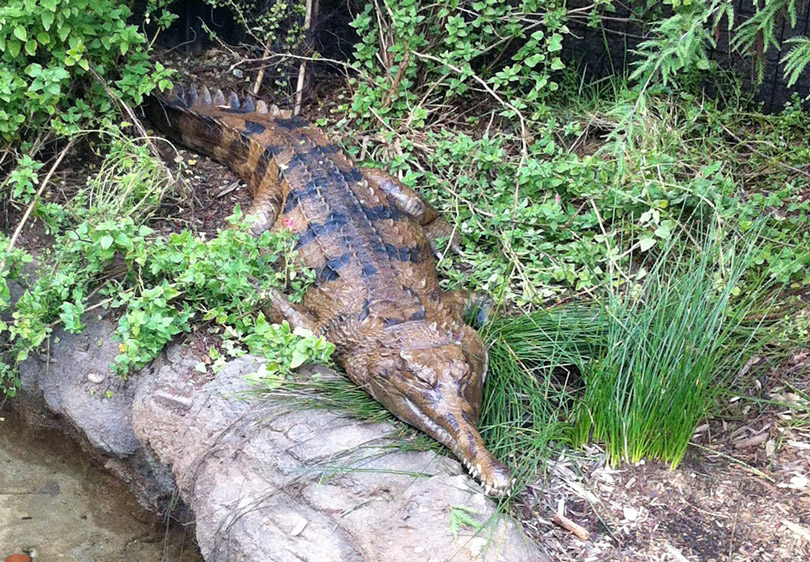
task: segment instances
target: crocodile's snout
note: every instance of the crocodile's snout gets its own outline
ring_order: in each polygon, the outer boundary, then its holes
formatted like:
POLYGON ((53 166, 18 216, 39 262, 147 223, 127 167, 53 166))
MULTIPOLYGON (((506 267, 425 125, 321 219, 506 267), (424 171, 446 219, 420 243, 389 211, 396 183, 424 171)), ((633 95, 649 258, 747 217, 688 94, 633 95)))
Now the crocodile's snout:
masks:
POLYGON ((472 358, 458 345, 446 345, 427 349, 405 350, 395 354, 369 354, 361 361, 347 361, 349 375, 397 417, 428 434, 449 448, 459 459, 473 476, 480 481, 488 495, 499 496, 510 494, 513 483, 509 469, 495 458, 487 448, 477 428, 486 360, 472 358), (356 365, 364 364, 367 370, 362 374, 357 372, 356 365))

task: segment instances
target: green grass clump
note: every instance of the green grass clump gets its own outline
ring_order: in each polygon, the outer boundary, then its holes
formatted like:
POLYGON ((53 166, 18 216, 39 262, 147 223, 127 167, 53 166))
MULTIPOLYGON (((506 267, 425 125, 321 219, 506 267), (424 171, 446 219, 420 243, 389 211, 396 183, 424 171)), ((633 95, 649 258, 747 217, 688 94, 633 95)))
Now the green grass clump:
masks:
POLYGON ((517 488, 534 474, 550 450, 550 444, 570 441, 570 424, 568 420, 579 378, 578 370, 570 368, 595 355, 600 348, 606 326, 604 317, 595 307, 575 306, 563 306, 516 316, 505 316, 497 319, 481 332, 488 344, 490 365, 485 387, 481 429, 486 442, 496 456, 510 464, 519 483, 517 488))
POLYGON ((577 441, 581 443, 589 438, 605 442, 612 464, 622 461, 638 462, 642 457, 654 457, 675 466, 683 459, 690 439, 699 422, 715 409, 731 378, 760 345, 764 345, 763 330, 745 319, 759 306, 762 285, 747 283, 748 292, 740 293, 744 276, 754 262, 756 243, 724 241, 718 231, 708 235, 695 256, 670 248, 660 257, 642 285, 627 286, 625 290, 610 289, 606 307, 607 328, 604 355, 585 366, 585 394, 576 417, 577 441))

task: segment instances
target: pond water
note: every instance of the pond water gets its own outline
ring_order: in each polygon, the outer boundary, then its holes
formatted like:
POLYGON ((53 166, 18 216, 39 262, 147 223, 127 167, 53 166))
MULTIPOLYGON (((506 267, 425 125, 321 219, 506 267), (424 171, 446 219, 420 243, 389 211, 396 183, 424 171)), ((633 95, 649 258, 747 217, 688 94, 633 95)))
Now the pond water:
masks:
POLYGON ((202 562, 189 530, 178 526, 168 529, 154 523, 154 515, 142 509, 122 482, 88 460, 77 444, 57 430, 32 429, 11 412, 0 410, 0 533, 0 561, 18 548, 36 551, 34 561, 97 562, 202 562))

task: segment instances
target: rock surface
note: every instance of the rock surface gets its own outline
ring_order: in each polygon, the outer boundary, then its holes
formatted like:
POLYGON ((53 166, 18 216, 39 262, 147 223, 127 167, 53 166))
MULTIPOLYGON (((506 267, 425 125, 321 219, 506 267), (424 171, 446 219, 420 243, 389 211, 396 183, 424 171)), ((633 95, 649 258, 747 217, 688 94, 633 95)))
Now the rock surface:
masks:
POLYGON ((495 503, 462 471, 457 461, 428 452, 406 452, 397 447, 391 424, 365 422, 324 410, 293 410, 279 398, 256 397, 242 375, 258 370, 258 360, 246 356, 228 363, 216 377, 202 375, 193 369, 198 359, 178 344, 135 377, 122 381, 107 369, 118 349, 111 337, 115 323, 103 317, 92 317, 82 336, 58 332, 47 357, 31 358, 23 367, 22 405, 45 408, 60 415, 66 426, 114 471, 130 482, 142 502, 157 510, 168 504, 175 486, 195 517, 197 541, 208 562, 356 561, 371 562, 478 560, 513 562, 547 560, 537 547, 524 537, 514 523, 497 516, 495 503), (464 505, 482 529, 460 526, 455 537, 450 528, 450 513, 464 505))

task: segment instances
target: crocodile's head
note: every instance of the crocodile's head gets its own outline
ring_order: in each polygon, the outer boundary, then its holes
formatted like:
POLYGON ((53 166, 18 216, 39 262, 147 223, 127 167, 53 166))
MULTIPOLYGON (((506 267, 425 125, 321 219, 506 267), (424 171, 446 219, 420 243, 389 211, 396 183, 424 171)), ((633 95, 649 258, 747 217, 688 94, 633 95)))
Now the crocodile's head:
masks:
POLYGON ((428 434, 449 448, 463 463, 474 477, 480 480, 488 494, 498 496, 510 493, 513 484, 509 470, 488 451, 477 429, 479 417, 483 384, 487 366, 486 348, 476 332, 464 325, 464 337, 432 346, 426 341, 408 343, 404 341, 399 349, 384 348, 363 350, 351 355, 344 363, 350 377, 399 418, 428 434))

